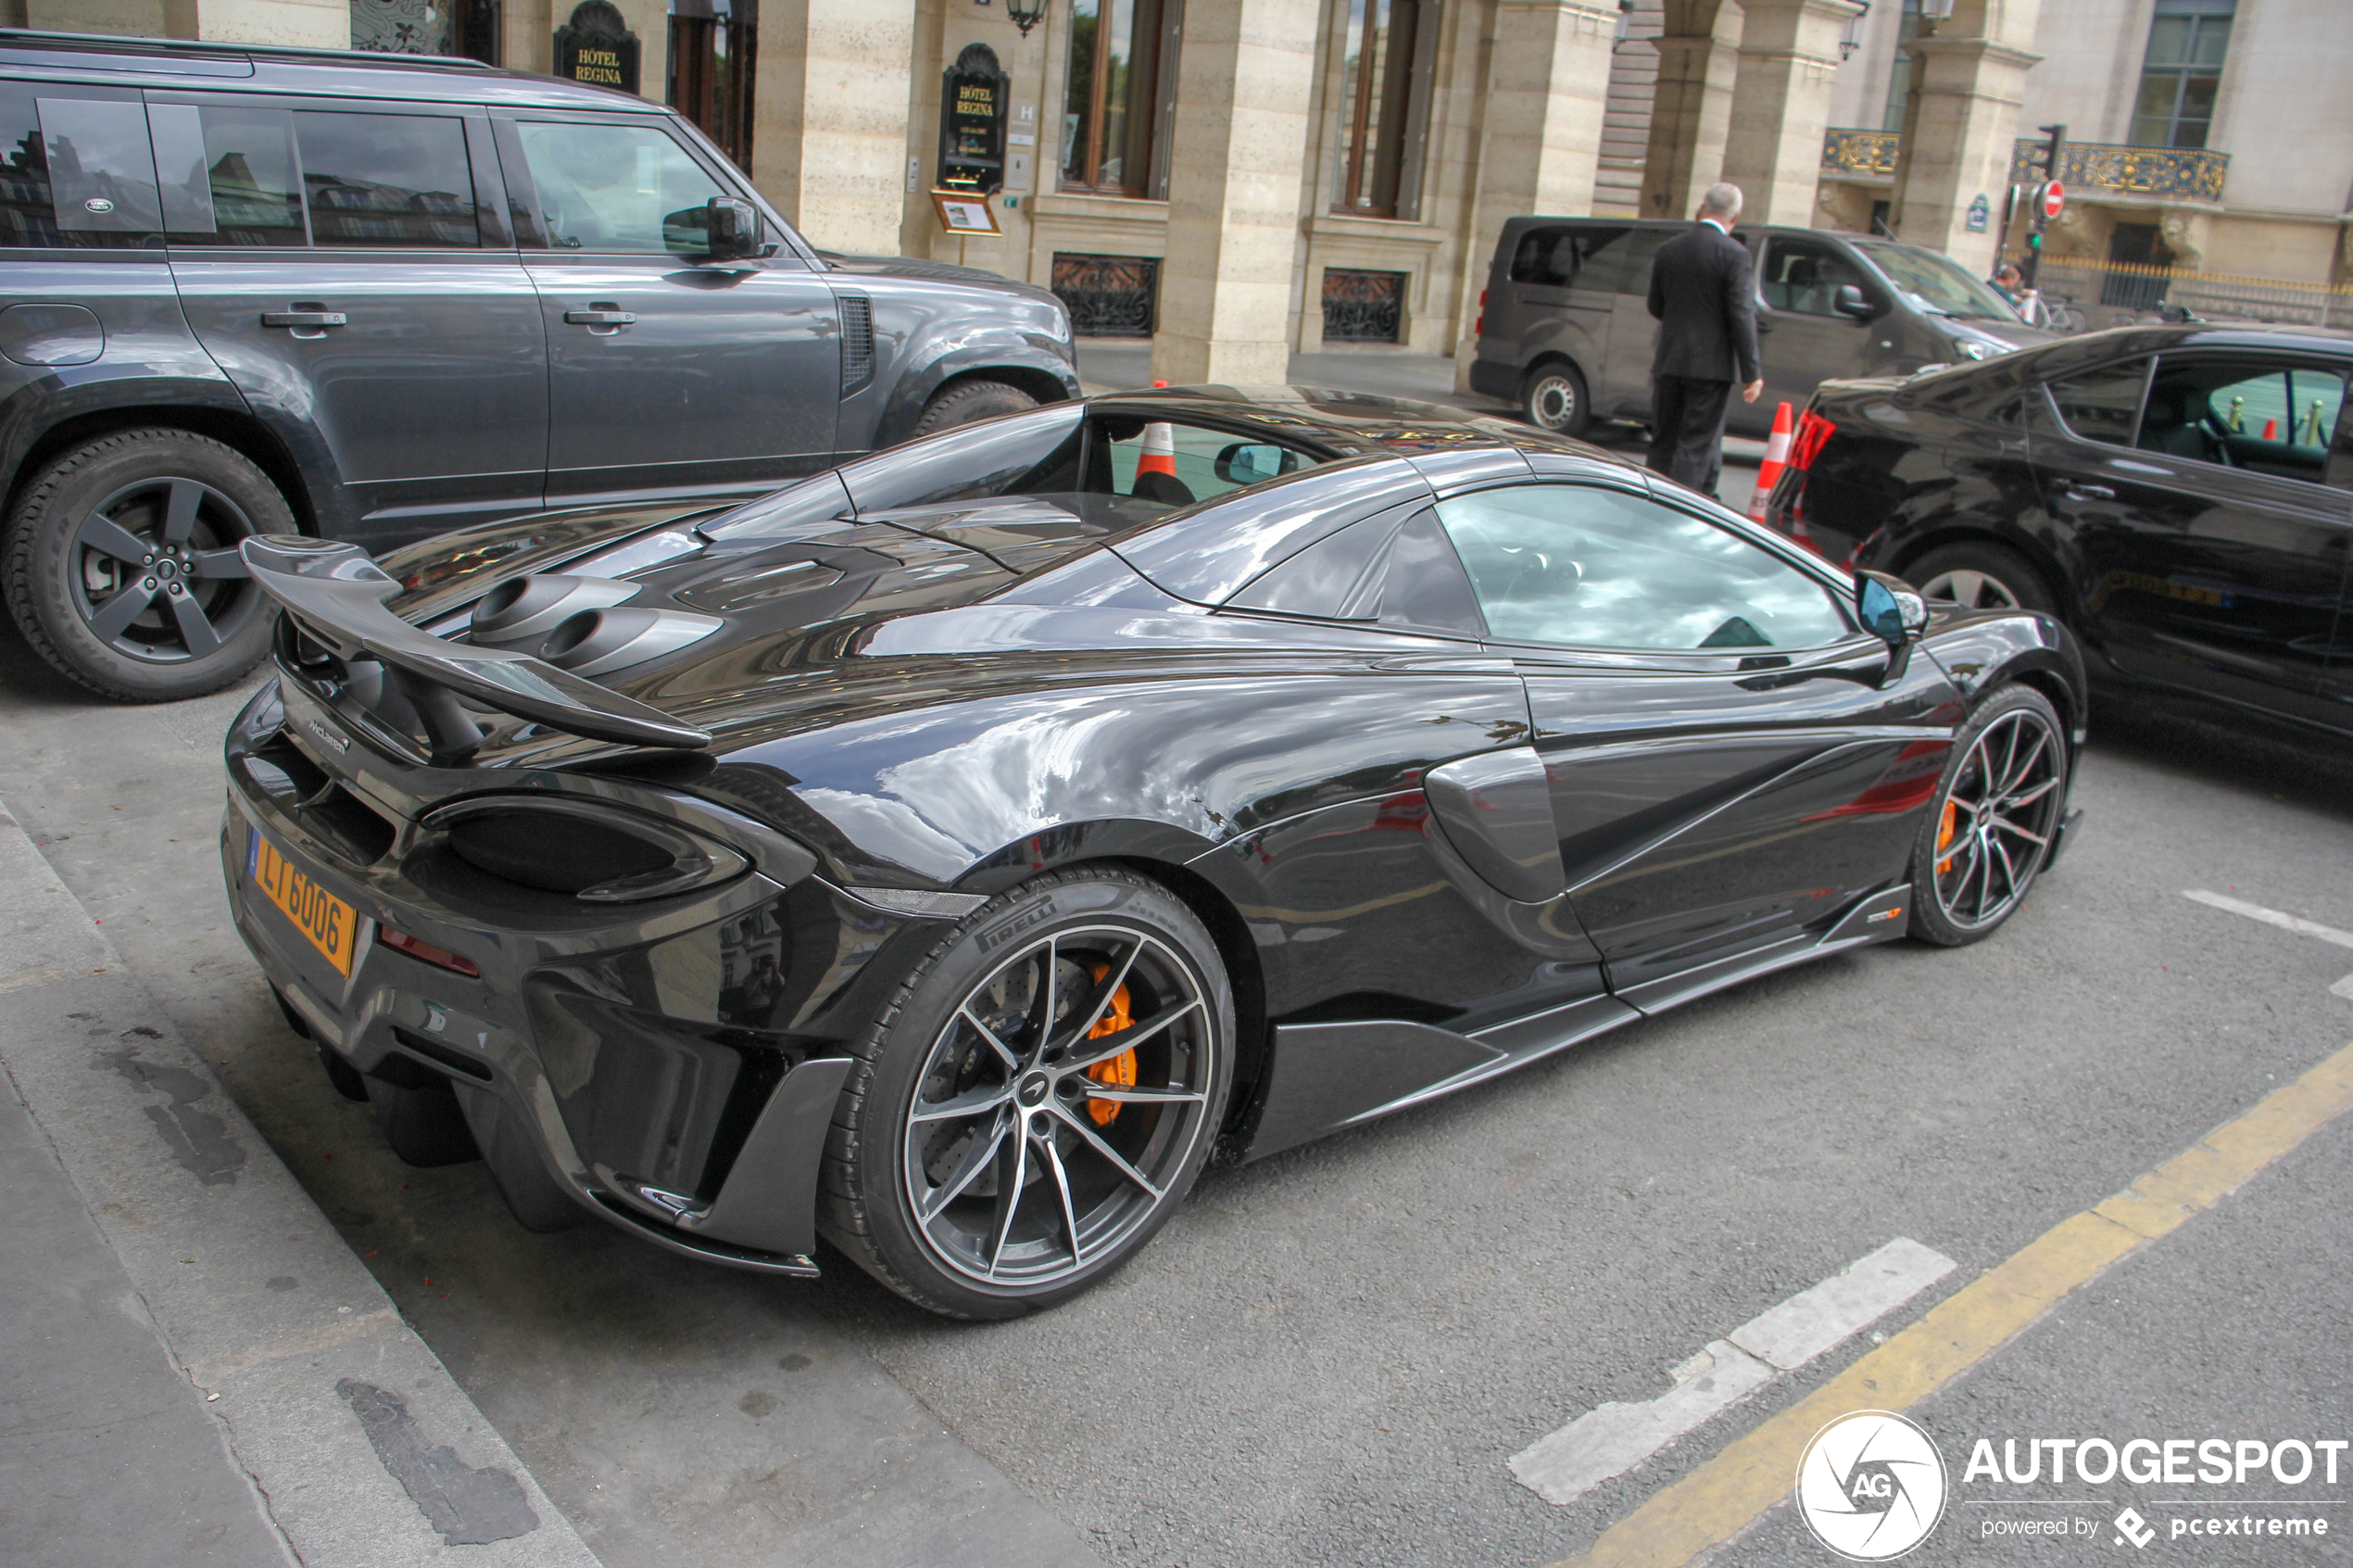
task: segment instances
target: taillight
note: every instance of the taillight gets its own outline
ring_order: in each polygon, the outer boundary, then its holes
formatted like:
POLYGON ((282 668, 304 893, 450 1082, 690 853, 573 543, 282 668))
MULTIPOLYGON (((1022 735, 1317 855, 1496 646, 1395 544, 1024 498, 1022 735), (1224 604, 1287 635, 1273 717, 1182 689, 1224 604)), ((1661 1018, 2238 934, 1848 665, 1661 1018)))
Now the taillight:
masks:
POLYGON ((459 955, 389 926, 379 926, 378 939, 381 944, 424 962, 469 977, 478 978, 480 972, 473 962, 459 955))
POLYGON ((1793 434, 1788 460, 1789 468, 1802 471, 1807 470, 1836 428, 1835 423, 1809 409, 1802 416, 1793 434))
POLYGON ((1479 311, 1475 318, 1474 338, 1483 335, 1483 309, 1487 301, 1488 290, 1482 290, 1478 301, 1479 311))

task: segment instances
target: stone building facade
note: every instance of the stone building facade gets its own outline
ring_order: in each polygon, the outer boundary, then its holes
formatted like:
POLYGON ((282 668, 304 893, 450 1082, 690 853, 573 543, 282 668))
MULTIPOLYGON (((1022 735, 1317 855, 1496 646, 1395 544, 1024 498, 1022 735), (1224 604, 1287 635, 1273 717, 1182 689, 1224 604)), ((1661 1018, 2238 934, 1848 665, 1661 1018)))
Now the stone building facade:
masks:
MULTIPOLYGON (((2353 52, 2353 7, 2339 0, 2041 0, 2025 48, 2038 59, 2022 81, 2016 134, 2033 139, 2047 123, 2067 125, 2069 210, 2046 235, 2049 257, 2058 261, 2149 263, 2312 284, 2353 282, 2353 114, 2346 113, 2342 62, 2353 52)), ((1919 0, 1878 0, 1851 34, 1856 44, 1833 86, 1831 119, 1851 151, 1826 158, 1819 220, 1826 226, 1863 228, 1891 194, 1893 171, 1908 70, 1903 48, 1919 33, 1919 0)), ((1997 224, 2009 182, 1988 187, 1997 224)), ((2016 255, 2024 234, 2014 227, 2007 245, 2016 255)))
POLYGON ((1505 218, 1528 212, 1678 217, 1718 177, 1743 184, 1754 220, 1893 232, 1986 270, 2000 246, 2020 128, 2064 118, 2078 146, 2124 145, 2158 123, 2136 119, 2152 36, 2220 54, 2218 69, 2183 64, 2164 136, 2182 137, 2183 91, 2208 146, 2071 165, 2079 199, 2052 238, 2055 254, 2099 255, 2157 236, 2149 255, 2330 282, 2343 271, 2353 122, 2332 109, 2325 38, 2353 46, 2353 8, 2340 0, 1965 0, 1925 29, 1911 0, 0 0, 0 18, 38 26, 471 54, 521 69, 552 69, 558 30, 604 20, 633 36, 641 94, 679 104, 819 245, 958 261, 1057 288, 1087 332, 1154 336, 1153 374, 1172 381, 1280 379, 1288 354, 1343 340, 1455 353, 1472 332, 1493 239, 1505 218), (996 236, 946 233, 929 194, 941 175, 942 73, 989 56, 1003 73, 1004 144, 996 236), (2207 16, 2236 12, 2221 44, 2207 16))

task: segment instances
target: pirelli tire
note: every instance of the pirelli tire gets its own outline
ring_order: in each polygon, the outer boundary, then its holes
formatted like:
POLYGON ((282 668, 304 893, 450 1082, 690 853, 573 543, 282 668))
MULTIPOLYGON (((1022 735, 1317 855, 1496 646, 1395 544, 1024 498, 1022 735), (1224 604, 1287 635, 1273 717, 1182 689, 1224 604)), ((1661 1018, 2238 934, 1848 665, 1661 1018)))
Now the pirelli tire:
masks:
POLYGON ((828 1139, 818 1216, 824 1236, 890 1289, 936 1312, 973 1319, 1005 1319, 1055 1305, 1089 1288, 1133 1258, 1179 1206, 1207 1160, 1233 1084, 1235 1015, 1232 993, 1214 939, 1189 909, 1164 886, 1121 868, 1086 868, 1051 873, 995 897, 940 939, 861 1042, 828 1139))

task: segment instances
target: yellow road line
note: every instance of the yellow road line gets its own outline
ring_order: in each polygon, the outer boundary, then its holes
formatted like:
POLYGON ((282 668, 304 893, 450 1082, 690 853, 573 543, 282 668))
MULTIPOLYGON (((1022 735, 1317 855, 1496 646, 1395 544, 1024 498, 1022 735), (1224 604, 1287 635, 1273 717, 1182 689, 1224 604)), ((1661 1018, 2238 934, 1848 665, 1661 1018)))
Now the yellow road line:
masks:
POLYGON ((2353 1105, 2353 1045, 2349 1045, 2174 1159, 2135 1180, 2128 1189, 2061 1222, 1862 1358, 1813 1395, 1772 1417, 1612 1525, 1583 1557, 1567 1559, 1554 1568, 1677 1568, 1736 1537, 1761 1513, 1791 1494, 1797 1463, 1811 1436, 1831 1420, 1864 1408, 1901 1411, 1929 1396, 2027 1327, 2063 1297, 2219 1199, 2353 1105))

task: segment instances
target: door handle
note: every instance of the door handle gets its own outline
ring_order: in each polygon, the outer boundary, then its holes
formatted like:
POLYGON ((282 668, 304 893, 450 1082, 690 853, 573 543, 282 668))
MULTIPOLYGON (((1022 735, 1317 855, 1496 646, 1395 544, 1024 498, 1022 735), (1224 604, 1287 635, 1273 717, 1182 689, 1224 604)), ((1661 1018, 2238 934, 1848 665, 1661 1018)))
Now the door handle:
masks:
POLYGON ((315 309, 297 309, 286 311, 263 312, 260 319, 264 327, 280 328, 308 328, 318 329, 345 326, 347 320, 346 313, 315 309))
POLYGON ((637 320, 633 313, 610 308, 593 308, 581 310, 567 310, 563 317, 567 323, 592 326, 619 326, 632 324, 637 320))
POLYGON ((2078 484, 2070 482, 2063 485, 2063 492, 2070 499, 2083 500, 2095 499, 2113 500, 2117 494, 2111 487, 2096 484, 2078 484))

